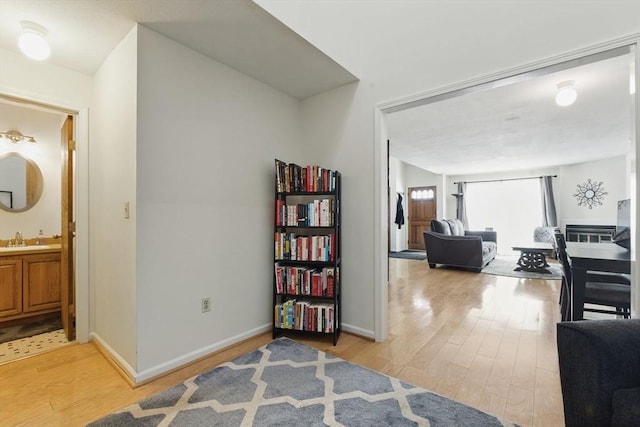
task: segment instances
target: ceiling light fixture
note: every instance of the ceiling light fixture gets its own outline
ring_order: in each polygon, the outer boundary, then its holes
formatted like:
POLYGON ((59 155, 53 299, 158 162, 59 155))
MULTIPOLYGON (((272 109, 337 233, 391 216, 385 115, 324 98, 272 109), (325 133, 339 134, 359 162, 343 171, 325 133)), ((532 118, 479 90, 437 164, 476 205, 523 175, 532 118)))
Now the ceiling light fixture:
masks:
POLYGON ((10 130, 6 132, 0 132, 0 137, 3 137, 9 140, 14 143, 17 143, 26 140, 27 142, 36 143, 35 137, 31 136, 24 135, 20 132, 15 130, 10 130))
POLYGON ((47 34, 47 30, 40 25, 30 21, 21 21, 22 33, 18 40, 18 45, 21 51, 28 57, 35 60, 42 60, 47 59, 50 55, 50 47, 45 37, 47 34))
POLYGON ((557 92, 555 98, 555 102, 560 106, 568 106, 574 103, 577 98, 577 92, 574 85, 574 81, 564 81, 557 85, 557 92))

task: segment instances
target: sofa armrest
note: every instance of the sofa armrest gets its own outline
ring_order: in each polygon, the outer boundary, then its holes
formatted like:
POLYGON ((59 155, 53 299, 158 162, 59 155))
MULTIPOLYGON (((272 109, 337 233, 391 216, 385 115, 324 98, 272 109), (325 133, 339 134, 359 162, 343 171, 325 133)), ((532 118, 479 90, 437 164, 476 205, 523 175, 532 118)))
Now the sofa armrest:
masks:
POLYGON ((465 236, 477 236, 481 237, 483 241, 491 241, 497 243, 497 232, 495 231, 474 231, 466 230, 465 232, 465 236))
POLYGON ((640 387, 640 319, 614 319, 610 320, 592 320, 557 323, 557 338, 559 365, 566 426, 593 426, 610 425, 613 413, 612 404, 614 391, 640 387))
POLYGON ((479 236, 460 236, 446 235, 434 232, 423 232, 428 262, 431 264, 442 264, 477 268, 482 267, 482 238, 479 236))

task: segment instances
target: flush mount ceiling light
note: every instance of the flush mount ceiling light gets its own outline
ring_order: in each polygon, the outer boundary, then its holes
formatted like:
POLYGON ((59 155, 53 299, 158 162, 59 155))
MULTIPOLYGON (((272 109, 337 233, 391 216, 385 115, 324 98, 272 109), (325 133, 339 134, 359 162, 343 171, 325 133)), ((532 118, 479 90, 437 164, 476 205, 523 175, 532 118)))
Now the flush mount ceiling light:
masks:
POLYGON ((21 21, 22 31, 18 41, 18 45, 21 51, 28 57, 35 60, 43 60, 48 58, 50 54, 50 47, 45 37, 47 33, 47 29, 40 25, 29 21, 21 21))
POLYGON ((574 103, 577 98, 577 93, 574 85, 574 81, 564 81, 557 85, 557 91, 555 101, 559 106, 568 106, 574 103))
POLYGON ((31 136, 24 135, 20 132, 15 130, 10 130, 6 132, 0 132, 0 137, 3 137, 13 142, 13 143, 17 143, 25 140, 32 143, 36 143, 35 137, 31 136))

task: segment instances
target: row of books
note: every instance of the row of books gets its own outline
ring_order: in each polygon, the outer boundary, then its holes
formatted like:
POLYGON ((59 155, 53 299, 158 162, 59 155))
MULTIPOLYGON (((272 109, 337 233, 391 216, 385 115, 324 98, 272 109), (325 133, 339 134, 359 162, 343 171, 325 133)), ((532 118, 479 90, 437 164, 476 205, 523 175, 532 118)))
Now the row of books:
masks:
POLYGON ((332 170, 316 166, 309 165, 302 167, 293 163, 289 164, 276 159, 275 161, 276 173, 276 189, 278 193, 289 192, 333 192, 336 188, 337 172, 332 170))
POLYGON ((286 266, 276 263, 275 266, 276 290, 277 294, 306 295, 328 297, 333 297, 336 285, 336 271, 334 267, 326 267, 319 269, 304 267, 286 266))
POLYGON ((335 233, 331 233, 326 235, 297 235, 296 233, 276 232, 274 240, 275 242, 275 260, 313 261, 328 262, 333 262, 336 258, 336 242, 335 233))
POLYGON ((334 225, 334 199, 323 199, 315 200, 309 203, 302 203, 290 205, 286 205, 284 200, 276 199, 276 226, 321 227, 329 227, 334 225))
POLYGON ((288 300, 280 304, 276 304, 274 308, 275 320, 275 327, 279 328, 330 333, 334 331, 334 325, 338 323, 337 317, 337 313, 333 304, 317 303, 313 303, 309 301, 298 301, 294 300, 288 300), (334 313, 336 318, 334 322, 334 313))

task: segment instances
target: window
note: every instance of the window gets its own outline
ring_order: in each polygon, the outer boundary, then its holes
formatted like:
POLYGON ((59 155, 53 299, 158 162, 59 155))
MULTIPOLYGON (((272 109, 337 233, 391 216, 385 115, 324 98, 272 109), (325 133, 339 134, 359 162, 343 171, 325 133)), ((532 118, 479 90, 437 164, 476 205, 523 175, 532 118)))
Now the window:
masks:
POLYGON ((426 189, 424 190, 417 190, 419 191, 413 190, 411 193, 411 199, 416 200, 429 200, 434 198, 434 191, 431 189, 426 189))
POLYGON ((498 248, 498 253, 505 255, 517 255, 511 248, 515 245, 532 242, 534 228, 542 224, 542 205, 540 183, 537 179, 513 180, 471 183, 467 183, 465 195, 469 230, 483 230, 487 228, 492 228, 497 232, 498 248))

